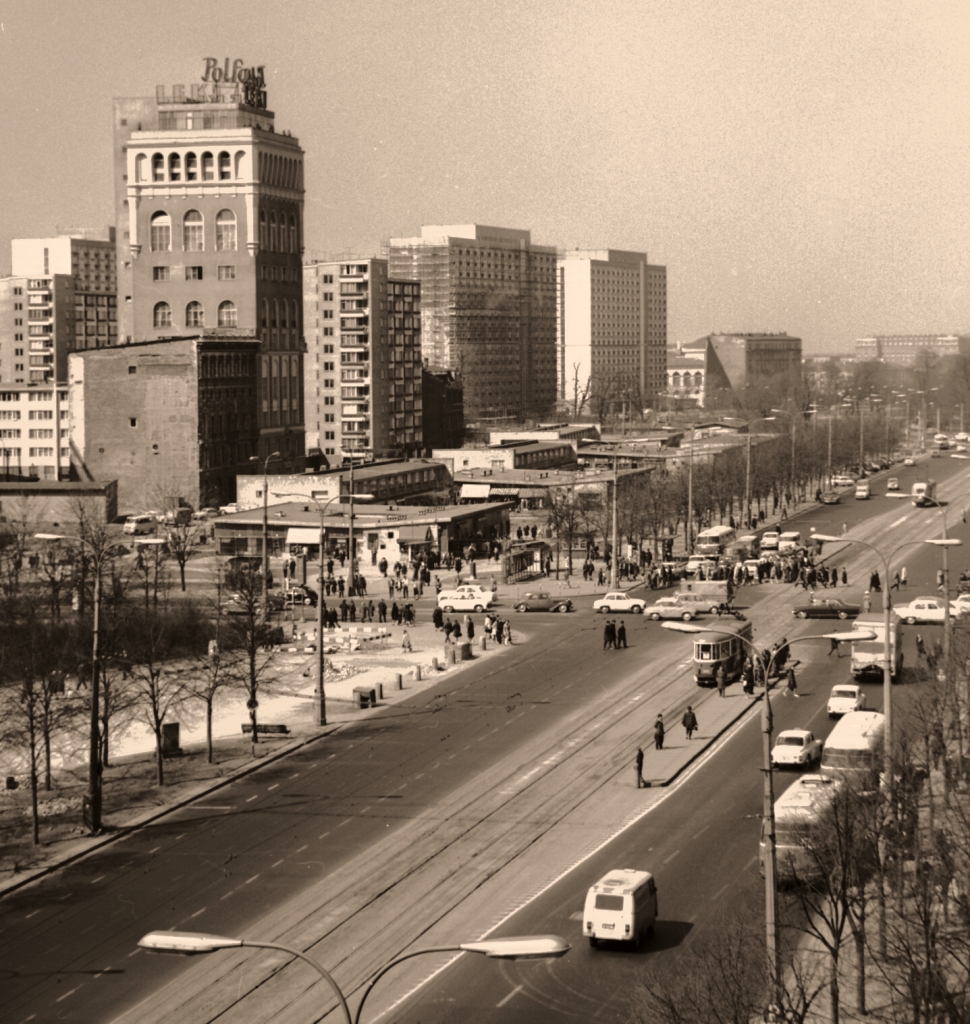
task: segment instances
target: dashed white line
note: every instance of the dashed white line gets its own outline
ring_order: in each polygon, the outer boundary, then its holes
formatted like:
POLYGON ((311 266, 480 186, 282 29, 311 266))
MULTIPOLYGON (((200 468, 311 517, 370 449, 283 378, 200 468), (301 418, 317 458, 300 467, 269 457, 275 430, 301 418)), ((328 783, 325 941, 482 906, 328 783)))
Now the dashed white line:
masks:
POLYGON ((338 828, 342 827, 353 820, 352 818, 347 818, 336 826, 338 828))
POLYGON ((247 803, 255 800, 258 798, 258 794, 252 796, 246 800, 247 803))
POLYGON ((223 900, 227 898, 233 894, 235 890, 230 890, 219 899, 223 900))
POLYGON ((368 806, 360 811, 360 815, 366 814, 371 808, 372 807, 368 806))
POLYGON ((320 835, 317 839, 322 839, 329 835, 329 830, 320 835))
POLYGON ((54 1002, 58 1003, 61 1002, 77 991, 80 986, 78 986, 65 993, 54 1002))
POLYGON ((711 826, 708 824, 698 831, 693 837, 695 839, 699 838, 707 830, 711 826))
POLYGON ((130 958, 136 955, 141 952, 141 948, 136 948, 136 949, 131 952, 132 953, 127 954, 127 958, 130 958))
POLYGON ((102 875, 95 879, 89 883, 93 885, 107 877, 106 875, 102 875))
POLYGON ((149 851, 149 855, 153 854, 157 852, 162 848, 160 845, 149 851))
POLYGON ((308 844, 305 844, 305 845, 301 847, 297 850, 294 852, 297 853, 297 854, 308 848, 308 844))
POLYGON ((271 865, 271 869, 276 867, 283 863, 285 859, 286 858, 281 858, 283 859, 278 860, 271 865))
POLYGON ((32 917, 41 912, 40 909, 36 909, 38 910, 33 911, 29 914, 25 916, 25 920, 29 920, 32 917))
POLYGON ((36 1014, 32 1014, 19 1023, 21 1024, 28 1024, 28 1022, 33 1020, 36 1018, 36 1014))
POLYGON ((247 885, 254 881, 260 876, 258 872, 256 875, 252 876, 242 884, 247 885))
POLYGON ((718 890, 718 892, 711 897, 712 902, 716 902, 719 898, 732 883, 728 883, 718 890))
POLYGON ((185 838, 186 834, 181 834, 183 835, 176 836, 174 841, 176 842, 180 840, 185 838))
POLYGON ((192 920, 200 915, 205 912, 206 908, 205 906, 191 915, 185 920, 192 920))
POLYGON ((677 850, 661 862, 665 864, 672 860, 679 855, 680 850, 677 850))
POLYGON ((300 772, 297 772, 288 777, 291 780, 297 778, 300 774, 300 772))
POLYGON ((278 783, 270 786, 269 786, 267 791, 272 791, 279 787, 279 783, 278 783))
POLYGON ((520 984, 513 989, 500 1001, 496 1004, 496 1008, 501 1008, 507 1003, 518 993, 523 990, 524 986, 520 984))

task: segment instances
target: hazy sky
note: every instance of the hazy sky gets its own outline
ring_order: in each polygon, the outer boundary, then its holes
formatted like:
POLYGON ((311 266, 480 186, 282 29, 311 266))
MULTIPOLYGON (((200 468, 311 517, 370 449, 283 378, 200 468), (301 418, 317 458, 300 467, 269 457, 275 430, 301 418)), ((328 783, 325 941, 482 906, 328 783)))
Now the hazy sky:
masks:
POLYGON ((970 331, 970 191, 970 5, 964 0, 776 0, 411 0, 261 0, 203 3, 193 0, 0 0, 0 183, 0 273, 10 273, 9 238, 47 235, 67 226, 99 227, 112 222, 111 97, 153 94, 155 85, 198 82, 206 55, 263 64, 278 130, 290 129, 306 150, 306 252, 375 252, 383 239, 418 233, 423 223, 481 223, 531 229, 533 241, 554 246, 637 248, 668 267, 668 339, 673 344, 717 330, 784 330, 804 338, 806 352, 851 352, 854 338, 869 333, 970 331))

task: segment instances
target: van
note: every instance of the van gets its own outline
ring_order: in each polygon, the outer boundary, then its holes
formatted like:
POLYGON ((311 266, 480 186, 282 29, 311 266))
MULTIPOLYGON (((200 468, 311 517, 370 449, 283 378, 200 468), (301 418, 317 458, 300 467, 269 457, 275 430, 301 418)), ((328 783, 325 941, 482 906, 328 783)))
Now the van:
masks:
POLYGON ((917 482, 912 485, 911 496, 913 505, 917 507, 922 507, 930 505, 936 505, 936 481, 929 479, 924 482, 917 482))
POLYGON ((802 541, 800 533, 795 531, 781 533, 777 547, 780 554, 793 553, 802 546, 802 541))
POLYGON ((129 516, 123 525, 123 533, 127 535, 146 535, 155 533, 156 525, 156 520, 154 516, 144 514, 129 516))
POLYGON ((596 948, 600 939, 629 942, 637 946, 643 935, 653 930, 658 911, 657 889, 653 876, 649 872, 630 869, 618 869, 607 874, 588 890, 583 915, 583 932, 588 937, 591 947, 596 948))
POLYGON ((868 480, 861 480, 856 483, 855 492, 855 499, 860 500, 864 500, 869 498, 871 494, 869 482, 868 480))

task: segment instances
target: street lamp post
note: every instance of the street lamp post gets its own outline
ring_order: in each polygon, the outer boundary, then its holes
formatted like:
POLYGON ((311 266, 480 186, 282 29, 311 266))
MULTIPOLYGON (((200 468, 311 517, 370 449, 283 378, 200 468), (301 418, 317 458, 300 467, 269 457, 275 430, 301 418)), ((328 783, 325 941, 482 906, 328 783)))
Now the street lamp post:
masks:
MULTIPOLYGON (((753 642, 741 636, 735 631, 672 621, 663 621, 662 627, 671 631, 687 633, 719 633, 739 639, 749 651, 753 665, 762 665, 764 680, 764 694, 761 712, 763 771, 763 832, 766 846, 765 867, 765 905, 767 980, 771 1000, 777 1002, 781 984, 781 971, 777 913, 777 874, 774 806, 773 771, 771 760, 771 740, 773 723, 769 693, 769 681, 778 651, 774 652, 765 666, 753 642)), ((875 634, 860 632, 850 633, 832 633, 801 637, 786 642, 786 646, 799 642, 821 639, 835 639, 841 642, 853 639, 875 639, 875 634)))
POLYGON ((751 519, 751 428, 753 424, 763 421, 768 422, 774 421, 775 417, 771 416, 765 417, 758 417, 747 422, 746 467, 745 490, 745 506, 744 510, 745 516, 744 528, 746 532, 750 529, 751 519))
POLYGON ((613 486, 611 523, 612 539, 611 580, 610 587, 611 591, 615 591, 617 587, 617 572, 618 552, 617 548, 618 538, 618 463, 616 449, 614 445, 613 472, 613 486))
MULTIPOLYGON (((273 452, 265 457, 263 461, 263 502, 262 525, 262 553, 263 575, 263 605, 262 616, 264 623, 268 617, 269 597, 268 593, 269 585, 268 517, 268 465, 269 461, 280 458, 280 452, 273 452)), ((260 456, 251 456, 249 461, 257 463, 260 461, 260 456)))
POLYGON ((364 1003, 379 979, 397 964, 420 955, 455 952, 475 952, 494 959, 550 959, 563 957, 572 947, 557 935, 516 936, 422 948, 403 954, 383 966, 368 982, 364 989, 356 1014, 352 1017, 344 994, 334 978, 319 962, 293 947, 267 941, 240 939, 202 933, 171 931, 158 931, 145 934, 136 945, 151 952, 184 955, 197 955, 242 947, 275 950, 284 952, 307 963, 327 982, 337 998, 346 1024, 359 1024, 364 1003))

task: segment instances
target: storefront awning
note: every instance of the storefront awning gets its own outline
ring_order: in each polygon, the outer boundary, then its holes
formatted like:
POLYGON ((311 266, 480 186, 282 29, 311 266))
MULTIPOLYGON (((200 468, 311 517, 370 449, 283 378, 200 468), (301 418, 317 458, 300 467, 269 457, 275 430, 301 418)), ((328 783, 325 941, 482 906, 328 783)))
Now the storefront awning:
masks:
POLYGON ((515 487, 492 487, 489 496, 492 497, 504 498, 519 497, 520 493, 520 489, 515 487))
POLYGON ((544 488, 534 488, 527 487, 519 489, 519 498, 544 498, 548 496, 548 490, 544 488))
POLYGON ((405 524, 398 528, 398 542, 409 545, 429 543, 433 543, 434 538, 433 531, 428 525, 409 525, 405 524))
POLYGON ((290 527, 287 532, 286 542, 287 546, 293 545, 302 546, 319 545, 319 528, 294 527, 290 527))
POLYGON ((477 483, 463 483, 461 488, 460 499, 487 499, 490 495, 491 486, 487 483, 483 484, 477 483))

